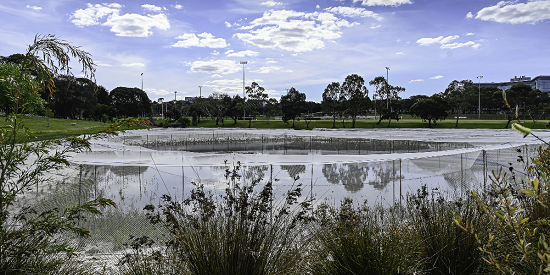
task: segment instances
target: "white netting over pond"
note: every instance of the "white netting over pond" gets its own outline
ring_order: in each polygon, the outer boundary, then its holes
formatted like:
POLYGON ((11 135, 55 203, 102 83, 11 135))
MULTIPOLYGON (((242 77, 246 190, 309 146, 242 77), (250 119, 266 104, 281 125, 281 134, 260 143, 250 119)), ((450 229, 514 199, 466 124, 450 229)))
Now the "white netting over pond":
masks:
MULTIPOLYGON (((510 175, 514 172, 518 181, 525 178, 524 164, 517 162, 518 156, 526 160, 533 156, 541 142, 531 137, 525 138, 512 130, 434 130, 422 129, 400 130, 360 129, 299 131, 238 129, 234 130, 190 129, 173 130, 156 129, 150 130, 129 131, 117 137, 93 141, 92 151, 76 155, 70 159, 71 167, 59 172, 59 181, 55 186, 39 187, 37 195, 45 206, 71 205, 99 196, 113 199, 120 207, 115 210, 109 210, 104 217, 85 222, 94 237, 84 242, 81 247, 92 255, 98 251, 120 251, 129 235, 137 236, 145 234, 159 237, 166 232, 147 223, 141 209, 148 204, 158 204, 162 195, 168 194, 177 199, 187 196, 195 183, 204 184, 206 190, 221 194, 229 186, 224 172, 240 164, 241 181, 246 183, 262 177, 263 181, 275 180, 274 193, 280 197, 296 184, 302 184, 305 196, 336 204, 344 197, 351 197, 357 200, 367 200, 371 204, 389 205, 402 202, 408 193, 414 193, 422 184, 454 197, 463 196, 473 189, 479 189, 489 184, 489 174, 502 168, 510 175)), ((550 131, 536 132, 543 139, 550 140, 550 131)))

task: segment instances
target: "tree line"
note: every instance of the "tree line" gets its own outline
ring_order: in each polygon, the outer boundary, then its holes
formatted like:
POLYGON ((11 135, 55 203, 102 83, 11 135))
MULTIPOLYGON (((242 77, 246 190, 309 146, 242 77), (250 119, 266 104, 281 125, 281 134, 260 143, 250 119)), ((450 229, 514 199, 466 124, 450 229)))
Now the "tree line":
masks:
MULTIPOLYGON (((303 119, 308 126, 313 119, 332 119, 334 128, 338 120, 344 129, 351 119, 351 127, 354 128, 358 119, 365 115, 374 116, 378 125, 385 119, 391 125, 392 120, 399 120, 403 114, 409 114, 428 123, 428 128, 452 114, 458 127, 460 117, 466 114, 505 114, 509 125, 512 121, 520 118, 532 120, 534 124, 550 111, 550 98, 548 94, 525 84, 519 83, 504 92, 496 87, 484 87, 480 89, 470 80, 452 81, 444 91, 431 96, 423 95, 415 95, 404 99, 399 96, 406 90, 402 87, 390 85, 383 76, 378 76, 366 83, 362 76, 355 74, 348 75, 342 83, 332 82, 323 90, 321 102, 308 101, 305 94, 292 87, 280 99, 270 98, 265 89, 255 82, 245 88, 246 97, 215 92, 207 97, 195 97, 191 101, 175 100, 164 102, 163 97, 153 103, 144 91, 138 88, 118 87, 109 92, 102 86, 89 79, 60 74, 53 77, 53 84, 57 93, 51 93, 46 89, 41 90, 38 97, 31 93, 22 96, 27 111, 50 117, 78 119, 89 119, 106 121, 116 117, 162 117, 174 122, 183 117, 191 117, 194 125, 204 118, 212 119, 217 125, 230 121, 236 124, 238 120, 248 120, 250 125, 252 120, 260 116, 267 120, 277 116, 294 127, 296 119, 303 119), (368 84, 373 90, 370 98, 368 84)), ((7 57, 0 56, 0 77, 19 74, 23 55, 14 54, 7 57)), ((0 96, 0 112, 11 113, 15 102, 4 91, 0 96)), ((37 77, 32 71, 21 85, 35 86, 40 89, 33 81, 37 77)), ((6 83, 0 83, 0 91, 8 87, 6 83)))

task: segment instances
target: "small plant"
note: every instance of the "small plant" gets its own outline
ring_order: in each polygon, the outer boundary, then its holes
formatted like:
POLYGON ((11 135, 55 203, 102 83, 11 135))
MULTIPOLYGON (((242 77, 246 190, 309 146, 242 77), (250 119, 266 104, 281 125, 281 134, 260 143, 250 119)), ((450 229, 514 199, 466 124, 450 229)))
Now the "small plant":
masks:
POLYGON ((260 190, 255 191, 262 179, 254 179, 249 184, 239 183, 241 170, 239 163, 235 168, 226 170, 228 186, 221 200, 215 200, 212 194, 206 192, 203 185, 197 183, 189 198, 181 202, 174 201, 170 196, 163 196, 164 202, 160 207, 161 213, 155 211, 155 207, 147 206, 145 210, 149 210, 151 222, 155 223, 164 222, 173 234, 173 239, 168 243, 169 253, 175 255, 178 263, 183 263, 184 269, 180 271, 192 274, 296 274, 302 266, 303 254, 309 238, 302 225, 309 220, 308 211, 309 204, 307 199, 299 203, 302 189, 299 185, 289 190, 283 202, 273 207, 272 182, 267 182, 260 190))
POLYGON ((416 248, 419 244, 415 242, 411 232, 406 225, 389 212, 377 207, 370 207, 365 204, 355 207, 351 199, 345 198, 338 209, 325 204, 320 205, 315 212, 316 221, 319 228, 316 233, 316 240, 312 246, 312 256, 310 269, 312 274, 403 274, 412 273, 419 268, 416 248))

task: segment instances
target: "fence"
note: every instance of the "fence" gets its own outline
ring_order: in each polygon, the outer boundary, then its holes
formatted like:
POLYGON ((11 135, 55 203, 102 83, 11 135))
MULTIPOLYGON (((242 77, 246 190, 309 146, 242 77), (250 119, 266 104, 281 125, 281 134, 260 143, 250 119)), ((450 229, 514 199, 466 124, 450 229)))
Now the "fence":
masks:
POLYGON ((243 184, 261 177, 265 181, 277 179, 273 192, 280 197, 295 184, 302 184, 307 196, 315 198, 317 203, 324 202, 336 204, 344 197, 350 197, 357 201, 367 200, 371 204, 389 205, 404 202, 405 197, 424 185, 451 198, 466 196, 471 190, 484 189, 490 182, 490 174, 501 169, 507 172, 509 180, 516 180, 519 185, 527 175, 523 163, 517 161, 519 156, 525 160, 536 154, 537 145, 525 145, 517 146, 503 145, 486 149, 464 142, 436 142, 413 140, 385 140, 285 135, 213 134, 201 132, 170 135, 124 136, 110 139, 100 146, 110 150, 100 151, 73 161, 70 167, 51 175, 56 179, 53 184, 41 185, 27 197, 38 202, 36 208, 43 209, 70 207, 99 196, 113 199, 118 205, 118 209, 106 209, 103 217, 89 217, 80 224, 91 231, 92 238, 75 240, 86 258, 103 263, 113 264, 126 252, 124 244, 130 236, 147 235, 162 244, 168 234, 165 228, 149 223, 142 209, 147 204, 159 205, 161 195, 168 194, 177 199, 187 196, 195 183, 202 183, 209 192, 222 193, 228 185, 224 176, 225 170, 240 164, 243 184), (119 141, 120 147, 106 148, 119 141))

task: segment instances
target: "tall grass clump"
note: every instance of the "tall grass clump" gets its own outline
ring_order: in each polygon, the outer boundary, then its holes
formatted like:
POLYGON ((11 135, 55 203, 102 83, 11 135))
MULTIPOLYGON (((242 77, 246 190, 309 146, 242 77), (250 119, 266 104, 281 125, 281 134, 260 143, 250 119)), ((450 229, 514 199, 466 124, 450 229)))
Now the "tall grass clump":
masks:
POLYGON ((412 233, 405 223, 400 220, 395 209, 385 210, 380 207, 370 207, 365 204, 355 206, 351 198, 345 198, 339 207, 322 204, 315 211, 316 224, 317 228, 315 241, 311 247, 309 268, 312 274, 411 274, 418 270, 418 256, 416 252, 418 244, 412 237, 412 233))
POLYGON ((311 220, 310 211, 310 201, 301 198, 301 186, 297 185, 290 189, 282 200, 276 200, 273 195, 273 184, 271 180, 260 187, 261 178, 255 179, 248 183, 241 182, 240 164, 226 171, 228 186, 224 194, 217 198, 205 191, 203 185, 196 184, 189 197, 182 202, 175 201, 168 195, 163 196, 164 201, 157 210, 151 205, 146 207, 153 223, 163 222, 171 231, 172 238, 167 245, 167 254, 174 255, 173 263, 181 266, 180 272, 190 274, 299 274, 304 265, 304 252, 310 238, 305 225, 311 220))
POLYGON ((438 194, 429 192, 425 185, 414 194, 407 197, 407 211, 405 216, 415 237, 419 243, 419 252, 425 274, 484 274, 484 263, 478 248, 478 243, 474 235, 460 228, 454 221, 453 213, 460 213, 464 220, 485 229, 483 217, 476 209, 473 198, 449 200, 438 194))

